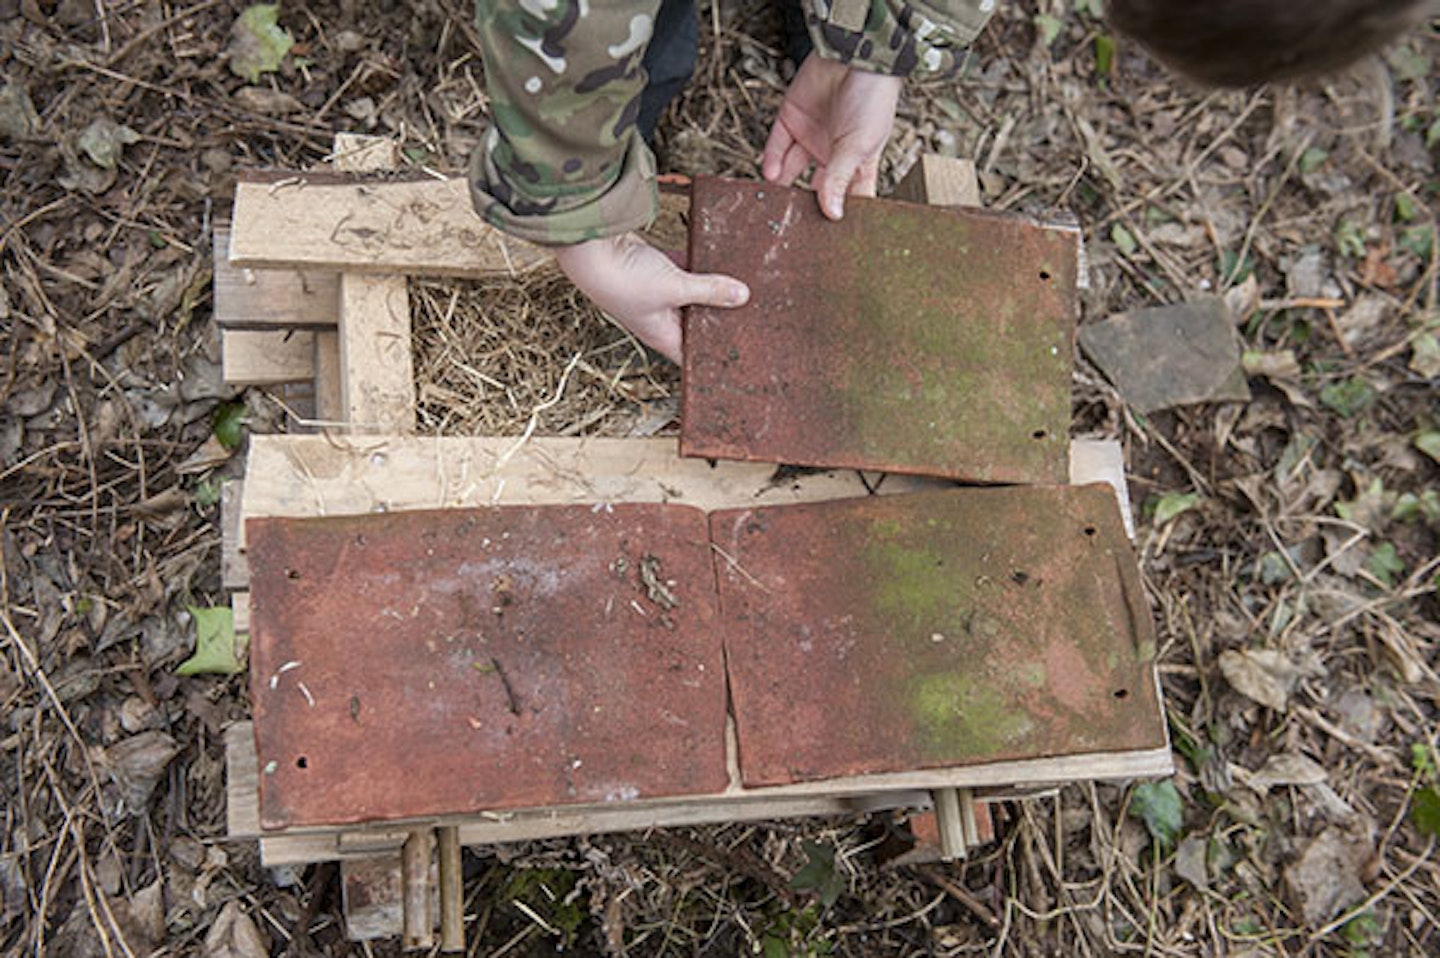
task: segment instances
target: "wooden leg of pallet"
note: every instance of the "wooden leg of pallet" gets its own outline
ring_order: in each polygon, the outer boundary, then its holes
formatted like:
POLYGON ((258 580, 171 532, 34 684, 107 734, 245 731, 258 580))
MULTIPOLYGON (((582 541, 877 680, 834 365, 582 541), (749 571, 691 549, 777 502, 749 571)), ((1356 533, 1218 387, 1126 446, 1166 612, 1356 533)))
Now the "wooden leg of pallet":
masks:
POLYGON ((403 924, 402 945, 406 950, 427 949, 433 946, 434 938, 430 910, 430 872, 435 842, 435 832, 427 827, 411 831, 402 850, 403 924))
POLYGON ((352 941, 372 941, 400 936, 403 926, 403 878, 401 854, 396 853, 381 857, 342 860, 340 864, 342 881, 342 903, 347 937, 352 941))
POLYGON ((940 853, 944 860, 962 859, 967 856, 968 849, 961 808, 959 790, 954 788, 942 788, 933 790, 932 794, 939 834, 940 853))
POLYGON ((465 950, 465 940, 463 920, 464 898, 461 847, 458 825, 437 828, 439 867, 439 899, 441 942, 441 950, 445 952, 459 952, 465 950))
POLYGON ((906 201, 946 206, 982 206, 975 164, 972 160, 948 158, 928 153, 919 156, 915 164, 896 187, 893 196, 906 201))

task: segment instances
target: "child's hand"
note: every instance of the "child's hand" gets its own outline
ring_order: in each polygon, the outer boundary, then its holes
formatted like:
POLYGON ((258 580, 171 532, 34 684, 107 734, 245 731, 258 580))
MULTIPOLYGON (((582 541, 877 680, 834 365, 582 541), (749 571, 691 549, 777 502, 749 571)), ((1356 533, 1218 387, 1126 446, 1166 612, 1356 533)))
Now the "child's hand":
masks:
POLYGON ((749 300, 749 289, 743 282, 720 274, 692 274, 680 268, 666 255, 631 233, 555 248, 557 263, 582 292, 639 340, 675 362, 681 362, 682 341, 680 309, 688 304, 735 308, 749 300))
POLYGON ((871 73, 813 54, 805 60, 787 92, 761 158, 764 178, 788 186, 813 162, 818 166, 814 180, 823 212, 832 219, 842 218, 845 194, 875 196, 880 155, 891 134, 902 78, 871 73))

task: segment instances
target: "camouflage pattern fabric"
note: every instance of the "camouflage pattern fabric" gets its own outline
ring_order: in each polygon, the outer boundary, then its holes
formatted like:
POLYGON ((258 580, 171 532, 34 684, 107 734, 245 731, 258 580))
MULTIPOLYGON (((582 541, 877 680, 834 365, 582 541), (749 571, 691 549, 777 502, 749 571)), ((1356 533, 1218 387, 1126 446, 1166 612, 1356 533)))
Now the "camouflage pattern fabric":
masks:
MULTIPOLYGON (((646 78, 642 65, 660 0, 476 0, 476 13, 494 122, 472 160, 470 183, 476 209, 487 221, 513 235, 542 244, 568 244, 645 227, 658 208, 653 157, 635 126, 646 78)), ((996 0, 803 0, 816 53, 876 73, 941 75, 955 68, 957 53, 981 31, 996 0)))

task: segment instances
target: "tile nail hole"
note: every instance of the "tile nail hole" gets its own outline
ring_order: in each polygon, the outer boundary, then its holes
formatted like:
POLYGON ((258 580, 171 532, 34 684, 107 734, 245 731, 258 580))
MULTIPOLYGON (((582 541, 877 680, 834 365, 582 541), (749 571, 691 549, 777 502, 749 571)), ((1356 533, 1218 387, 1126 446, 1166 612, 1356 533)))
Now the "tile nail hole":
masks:
POLYGON ((1095 536, 1097 532, 1096 526, 1090 525, 1083 528, 1083 531, 1086 536, 1091 537, 1095 536))
POLYGON ((1046 281, 1050 280, 1051 276, 1050 272, 1046 270, 1039 270, 1039 277, 1041 281, 1046 281))
POLYGON ((308 757, 301 755, 296 760, 296 767, 300 769, 308 769, 308 757))
POLYGON ((1038 429, 1031 433, 1033 439, 1042 440, 1047 437, 1047 431, 1043 429, 1038 429))
POLYGON ((301 578, 300 571, 293 569, 286 569, 285 574, 286 578, 292 580, 297 580, 301 578))
POLYGON ((1113 691, 1113 697, 1122 700, 1128 697, 1129 691, 1123 688, 1113 691))

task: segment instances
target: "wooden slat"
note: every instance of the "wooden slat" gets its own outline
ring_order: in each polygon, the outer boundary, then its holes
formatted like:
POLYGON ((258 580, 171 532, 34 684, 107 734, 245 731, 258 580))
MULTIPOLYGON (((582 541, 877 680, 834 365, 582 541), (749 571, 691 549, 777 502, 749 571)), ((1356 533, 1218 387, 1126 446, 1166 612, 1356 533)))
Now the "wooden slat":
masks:
MULTIPOLYGON (((458 508, 500 504, 565 504, 603 502, 680 502, 706 509, 812 501, 867 494, 880 477, 863 480, 857 472, 839 471, 793 476, 775 483, 776 467, 766 464, 677 458, 673 438, 533 438, 523 443, 509 437, 382 437, 254 436, 251 441, 241 517, 350 515, 382 510, 458 508)), ((1088 452, 1099 440, 1077 440, 1072 443, 1072 482, 1108 481, 1119 490, 1125 489, 1118 456, 1088 452)), ((949 482, 889 474, 880 483, 880 492, 889 493, 948 487, 949 482)), ((244 531, 242 522, 238 542, 243 557, 244 531)))
POLYGON ((509 237, 485 223, 473 212, 467 182, 462 178, 372 182, 317 176, 271 174, 237 183, 231 230, 230 263, 238 267, 281 267, 392 274, 476 277, 518 271, 549 259, 549 254, 540 247, 509 237))
MULTIPOLYGON (((341 276, 339 345, 340 389, 343 418, 353 431, 365 433, 407 433, 414 430, 416 398, 408 286, 404 276, 359 276, 348 274, 341 276)), ((310 346, 312 373, 315 353, 313 340, 310 346)))
POLYGON ((403 876, 400 856, 393 852, 379 856, 341 860, 342 907, 344 912, 346 936, 350 941, 370 941, 400 936, 403 929, 403 876))
POLYGON ((221 567, 223 587, 230 590, 247 588, 248 583, 248 567, 240 551, 242 539, 242 506, 244 481, 240 479, 230 479, 221 486, 221 538, 222 544, 221 567))
MULTIPOLYGON (((859 777, 756 790, 728 789, 724 793, 685 799, 526 810, 488 816, 440 819, 433 823, 458 826, 462 845, 478 845, 652 828, 822 815, 850 815, 863 808, 872 812, 886 804, 875 799, 893 793, 899 806, 913 800, 915 790, 954 787, 1007 790, 1016 786, 1094 779, 1122 779, 1170 774, 1174 770, 1168 748, 1145 752, 1098 754, 896 774, 859 777)), ((401 848, 407 833, 392 822, 369 828, 314 828, 264 833, 258 826, 258 772, 250 723, 238 723, 227 730, 227 823, 229 839, 262 838, 262 859, 267 867, 369 856, 401 848)))
POLYGON ((341 422, 345 414, 341 378, 339 336, 337 330, 317 331, 315 338, 315 387, 316 417, 321 423, 330 424, 341 422))
POLYGON ((345 173, 358 173, 392 171, 399 167, 401 159, 399 143, 391 137, 345 132, 337 132, 334 137, 331 158, 331 166, 335 171, 345 173))
POLYGON ((338 313, 339 275, 333 272, 314 271, 241 269, 233 267, 229 260, 230 231, 228 225, 215 227, 213 238, 213 313, 216 323, 223 329, 263 329, 277 327, 335 327, 338 313))
POLYGON ((310 331, 277 329, 271 330, 225 329, 222 333, 222 373, 225 384, 235 386, 261 386, 306 381, 314 376, 314 335, 310 331))
POLYGON ((934 154, 922 154, 894 189, 893 197, 911 202, 942 206, 982 206, 975 165, 972 160, 942 157, 934 154))

